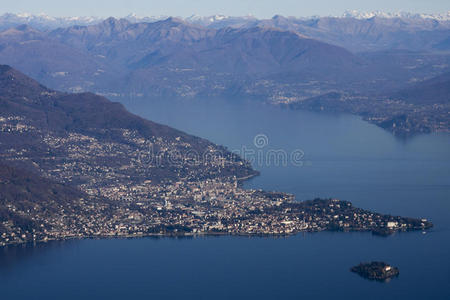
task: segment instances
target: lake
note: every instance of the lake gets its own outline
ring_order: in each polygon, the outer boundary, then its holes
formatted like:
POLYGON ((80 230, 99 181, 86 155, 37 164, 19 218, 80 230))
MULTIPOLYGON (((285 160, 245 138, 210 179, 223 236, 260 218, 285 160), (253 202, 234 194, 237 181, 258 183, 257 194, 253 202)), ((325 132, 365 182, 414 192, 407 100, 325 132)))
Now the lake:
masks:
POLYGON ((353 298, 378 299, 450 299, 450 136, 445 134, 424 135, 406 139, 398 139, 391 134, 352 115, 341 115, 289 110, 248 101, 165 101, 123 100, 128 109, 144 117, 208 139, 236 151, 250 150, 249 160, 274 150, 285 154, 302 153, 300 162, 254 159, 254 166, 262 175, 245 182, 245 187, 293 193, 298 201, 321 197, 334 197, 353 202, 355 206, 384 213, 430 219, 436 225, 431 231, 401 233, 385 238, 365 233, 311 233, 279 238, 209 237, 185 238, 152 238, 68 241, 30 246, 19 246, 0 249, 0 299, 295 299, 342 299, 353 298), (361 261, 383 260, 400 268, 400 275, 386 284, 365 280, 350 272, 349 268, 361 261), (255 137, 263 137, 264 143, 255 145, 255 137))

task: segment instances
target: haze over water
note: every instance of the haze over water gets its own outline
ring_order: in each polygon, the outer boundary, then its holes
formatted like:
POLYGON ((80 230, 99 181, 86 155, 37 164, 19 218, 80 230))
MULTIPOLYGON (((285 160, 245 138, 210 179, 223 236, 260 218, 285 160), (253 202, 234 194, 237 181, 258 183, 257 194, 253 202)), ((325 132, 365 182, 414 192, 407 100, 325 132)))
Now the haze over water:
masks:
POLYGON ((450 265, 450 135, 424 135, 405 140, 396 138, 389 133, 354 116, 325 114, 287 110, 248 102, 226 101, 161 102, 139 100, 125 103, 130 110, 144 117, 210 140, 234 150, 240 150, 244 146, 255 151, 282 150, 289 154, 300 148, 304 152, 303 166, 277 166, 270 162, 254 165, 262 174, 245 183, 245 187, 294 193, 298 201, 321 197, 334 197, 353 202, 354 206, 397 215, 429 218, 436 226, 425 234, 421 232, 400 233, 384 238, 365 233, 333 233, 325 232, 281 238, 208 237, 190 238, 87 240, 52 243, 35 247, 11 247, 0 250, 0 290, 5 299, 44 299, 49 298, 78 299, 177 299, 181 298, 200 299, 312 299, 343 299, 349 297, 363 297, 367 299, 449 299, 450 265), (360 261, 382 260, 399 267, 401 276, 385 284, 364 280, 348 270, 360 261), (269 143, 262 148, 255 148, 254 136, 264 133, 269 143))

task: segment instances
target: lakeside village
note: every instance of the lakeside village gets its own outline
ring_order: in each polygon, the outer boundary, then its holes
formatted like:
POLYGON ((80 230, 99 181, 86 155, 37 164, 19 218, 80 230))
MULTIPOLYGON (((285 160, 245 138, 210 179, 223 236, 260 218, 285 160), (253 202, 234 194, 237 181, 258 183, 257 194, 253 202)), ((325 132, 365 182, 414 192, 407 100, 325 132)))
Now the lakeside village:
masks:
MULTIPOLYGON (((93 129, 86 134, 70 133, 62 136, 51 131, 37 129, 28 119, 20 117, 0 118, 4 137, 0 159, 6 162, 28 166, 47 178, 79 189, 81 196, 76 201, 44 203, 28 203, 22 205, 13 199, 2 199, 6 216, 0 224, 0 246, 30 242, 79 238, 154 236, 230 235, 289 235, 301 232, 315 232, 327 230, 342 231, 365 231, 386 235, 397 231, 422 230, 433 226, 426 220, 385 215, 354 207, 350 202, 333 199, 319 199, 299 203, 289 194, 241 188, 240 178, 248 178, 257 174, 248 163, 233 155, 201 162, 194 156, 180 164, 169 164, 166 160, 157 166, 154 161, 144 163, 141 158, 151 146, 163 153, 176 149, 180 151, 191 151, 196 140, 177 137, 171 139, 147 138, 136 131, 125 129, 93 129), (7 144, 17 136, 22 141, 38 140, 44 142, 32 148, 24 144, 7 144), (114 137, 105 141, 102 136, 114 137)), ((217 146, 209 143, 204 149, 211 151, 218 150, 217 146)))
MULTIPOLYGON (((426 220, 411 219, 380 214, 353 207, 352 203, 335 199, 319 199, 303 202, 295 202, 292 195, 281 193, 271 193, 258 190, 247 190, 240 187, 237 180, 224 181, 215 179, 197 182, 178 182, 165 186, 155 186, 144 183, 130 188, 123 186, 102 189, 102 195, 109 195, 112 200, 109 204, 92 202, 81 199, 72 213, 62 211, 51 216, 30 212, 34 221, 40 224, 38 228, 28 231, 4 221, 3 225, 7 230, 0 236, 0 245, 16 244, 32 241, 42 241, 92 237, 102 238, 109 237, 216 235, 220 234, 235 235, 288 235, 300 232, 314 232, 327 230, 389 232, 412 230, 423 230, 433 225, 426 220)), ((11 210, 17 209, 10 205, 11 210)))

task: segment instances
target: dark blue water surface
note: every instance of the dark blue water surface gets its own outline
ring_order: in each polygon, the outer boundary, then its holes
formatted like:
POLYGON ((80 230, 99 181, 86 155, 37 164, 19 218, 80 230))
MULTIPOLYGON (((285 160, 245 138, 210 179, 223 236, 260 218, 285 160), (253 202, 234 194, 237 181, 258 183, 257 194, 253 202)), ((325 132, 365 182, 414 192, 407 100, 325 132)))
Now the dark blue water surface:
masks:
POLYGON ((299 149, 305 154, 300 164, 276 165, 275 161, 255 160, 255 168, 261 171, 261 175, 247 182, 246 187, 294 193, 299 201, 318 197, 334 197, 351 201, 357 206, 385 213, 430 219, 436 227, 427 233, 419 232, 403 233, 384 238, 365 233, 314 233, 282 238, 209 237, 187 238, 89 240, 57 242, 31 247, 11 247, 0 249, 0 299, 359 299, 450 299, 450 135, 424 135, 405 140, 396 138, 389 133, 354 116, 320 114, 309 112, 286 110, 249 102, 205 101, 181 102, 140 100, 125 103, 130 110, 142 116, 208 139, 234 150, 253 149, 254 153, 283 150, 287 155, 299 149), (386 284, 365 280, 350 272, 349 268, 359 261, 383 260, 399 267, 402 275, 386 284), (264 134, 269 143, 260 149, 253 145, 254 136, 264 134))

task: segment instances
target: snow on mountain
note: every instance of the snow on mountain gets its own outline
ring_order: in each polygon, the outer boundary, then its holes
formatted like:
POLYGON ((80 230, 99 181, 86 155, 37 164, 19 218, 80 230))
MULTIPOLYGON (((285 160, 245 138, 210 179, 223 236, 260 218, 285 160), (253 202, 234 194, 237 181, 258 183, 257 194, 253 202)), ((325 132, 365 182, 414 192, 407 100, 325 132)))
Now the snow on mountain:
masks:
POLYGON ((14 14, 10 13, 7 13, 0 16, 0 29, 4 30, 9 28, 18 26, 24 24, 29 25, 37 29, 42 30, 51 30, 60 27, 67 27, 77 25, 90 25, 98 23, 104 19, 97 17, 53 17, 46 15, 42 14, 38 15, 34 15, 27 13, 14 14))
POLYGON ((161 15, 159 16, 140 16, 136 15, 138 14, 132 13, 123 18, 132 23, 139 23, 144 22, 151 23, 164 20, 169 18, 170 16, 161 15))
MULTIPOLYGON (((61 27, 67 27, 76 25, 80 25, 84 26, 98 24, 106 18, 78 16, 68 17, 54 17, 43 14, 37 15, 26 13, 12 14, 14 13, 6 13, 0 16, 0 30, 3 30, 25 24, 42 31, 52 30, 61 27)), ((371 12, 364 12, 353 10, 345 12, 343 15, 336 18, 353 18, 362 20, 369 19, 376 17, 381 18, 399 18, 413 20, 435 20, 439 22, 450 22, 450 11, 442 14, 418 14, 403 12, 396 13, 379 11, 371 12)), ((212 16, 203 16, 193 15, 183 19, 189 23, 213 28, 234 27, 239 27, 253 22, 262 21, 251 15, 247 16, 235 17, 217 14, 212 16)), ((146 22, 150 23, 160 21, 168 18, 168 16, 139 16, 135 14, 131 14, 122 18, 134 23, 146 22)), ((289 17, 290 20, 301 20, 320 19, 321 17, 316 16, 314 17, 289 17)))
POLYGON ((421 14, 405 12, 385 12, 381 11, 367 12, 363 12, 355 10, 349 10, 344 13, 341 17, 348 18, 365 19, 369 19, 374 17, 385 18, 394 18, 417 19, 433 19, 439 21, 450 21, 450 11, 440 14, 421 14))

